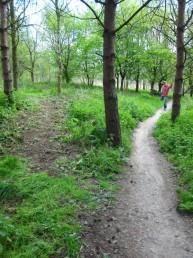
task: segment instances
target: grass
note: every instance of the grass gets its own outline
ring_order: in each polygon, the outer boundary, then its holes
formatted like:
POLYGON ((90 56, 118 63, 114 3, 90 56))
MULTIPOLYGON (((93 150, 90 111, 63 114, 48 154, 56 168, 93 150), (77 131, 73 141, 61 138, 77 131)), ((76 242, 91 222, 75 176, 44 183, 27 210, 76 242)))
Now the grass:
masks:
POLYGON ((32 257, 48 257, 56 251, 62 251, 64 257, 68 256, 73 257, 78 257, 78 252, 80 248, 79 234, 81 229, 75 218, 76 211, 80 209, 80 204, 82 209, 84 209, 83 204, 87 204, 92 201, 92 197, 88 190, 80 187, 75 177, 71 176, 59 177, 50 177, 45 171, 37 174, 33 174, 27 169, 26 162, 12 156, 4 156, 0 162, 0 168, 2 182, 6 184, 9 182, 9 186, 12 190, 14 184, 17 188, 17 192, 11 197, 14 202, 14 211, 12 207, 13 203, 1 196, 1 203, 3 208, 0 219, 0 226, 2 227, 0 232, 1 248, 1 257, 27 258, 32 257), (13 170, 13 163, 15 165, 13 170), (4 172, 6 169, 6 176, 4 172))
MULTIPOLYGON (((112 148, 110 143, 106 138, 104 120, 104 112, 102 90, 97 88, 66 86, 61 97, 65 100, 63 110, 66 114, 66 119, 56 124, 61 134, 55 140, 75 147, 79 150, 76 156, 69 157, 64 155, 55 160, 54 164, 58 172, 56 176, 49 176, 46 171, 35 173, 29 169, 29 164, 23 158, 5 154, 0 158, 0 205, 1 209, 0 216, 0 256, 4 258, 23 258, 74 257, 78 258, 82 243, 80 235, 83 229, 78 220, 78 214, 87 213, 100 208, 107 202, 111 202, 113 194, 118 188, 116 180, 120 172, 125 158, 131 149, 131 138, 132 132, 139 122, 153 114, 157 108, 161 106, 160 100, 145 93, 136 94, 130 91, 126 94, 120 93, 119 100, 121 124, 123 135, 123 146, 116 149, 112 148)), ((34 88, 24 88, 19 94, 23 95, 27 101, 29 96, 34 100, 34 106, 42 98, 58 98, 52 90, 37 84, 34 88)), ((17 109, 7 110, 3 105, 2 112, 10 112, 10 116, 5 116, 1 123, 2 128, 11 123, 16 120, 17 109)), ((21 104, 21 111, 29 104, 21 104)), ((4 146, 4 141, 0 139, 0 143, 4 146)), ((13 140, 18 140, 14 133, 13 140)), ((8 130, 12 132, 14 125, 8 130)))
POLYGON ((23 90, 21 90, 17 92, 14 92, 13 99, 14 97, 14 102, 15 103, 10 106, 7 100, 7 99, 3 93, 0 93, 0 132, 1 130, 0 137, 0 155, 5 154, 6 152, 6 145, 15 144, 21 139, 20 136, 20 127, 18 123, 17 125, 16 119, 22 112, 26 111, 30 111, 32 112, 37 110, 38 108, 38 101, 36 97, 32 97, 31 94, 23 90))
POLYGON ((183 100, 182 111, 180 116, 174 125, 170 119, 170 114, 164 115, 157 124, 154 134, 158 140, 162 152, 166 153, 170 160, 174 163, 177 168, 179 172, 179 187, 177 191, 180 201, 178 208, 181 211, 189 212, 193 213, 193 158, 192 160, 193 154, 193 99, 186 97, 183 100))

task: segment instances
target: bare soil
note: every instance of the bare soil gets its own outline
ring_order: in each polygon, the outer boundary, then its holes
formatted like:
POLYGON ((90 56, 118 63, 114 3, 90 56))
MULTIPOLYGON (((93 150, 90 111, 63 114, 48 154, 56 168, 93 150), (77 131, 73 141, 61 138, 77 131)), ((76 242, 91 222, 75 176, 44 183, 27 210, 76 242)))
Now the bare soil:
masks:
POLYGON ((30 160, 30 164, 34 172, 43 171, 48 171, 51 176, 57 174, 57 169, 54 163, 54 161, 60 157, 64 156, 73 157, 78 152, 78 146, 68 145, 56 140, 58 136, 59 137, 66 133, 61 131, 58 127, 59 123, 65 120, 65 110, 63 109, 65 100, 62 98, 49 98, 40 100, 40 106, 38 111, 31 113, 27 111, 22 114, 17 122, 20 128, 21 140, 22 141, 14 146, 10 146, 11 148, 10 152, 18 156, 24 157, 30 160))
POLYGON ((176 194, 176 173, 173 167, 160 152, 157 144, 152 136, 153 127, 163 111, 159 110, 155 115, 139 125, 134 134, 133 141, 133 150, 127 165, 126 171, 120 180, 121 189, 117 196, 114 206, 104 210, 96 215, 92 217, 87 218, 87 229, 83 236, 85 240, 85 245, 82 252, 82 256, 86 258, 102 258, 106 257, 113 258, 193 258, 193 217, 179 214, 176 210, 178 200, 176 194))

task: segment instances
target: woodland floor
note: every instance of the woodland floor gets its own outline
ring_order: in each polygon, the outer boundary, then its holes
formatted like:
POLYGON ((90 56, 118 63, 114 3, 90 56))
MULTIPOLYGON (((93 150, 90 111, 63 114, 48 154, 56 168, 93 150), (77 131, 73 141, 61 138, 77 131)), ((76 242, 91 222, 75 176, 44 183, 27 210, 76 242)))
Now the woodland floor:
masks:
POLYGON ((25 111, 20 117, 20 121, 17 121, 22 135, 21 143, 11 147, 10 152, 19 156, 24 157, 30 160, 30 163, 34 171, 48 171, 51 176, 58 172, 56 166, 53 166, 54 161, 60 157, 60 156, 65 155, 69 157, 73 157, 77 152, 77 148, 76 146, 64 144, 59 141, 56 141, 57 137, 61 136, 61 131, 56 127, 65 117, 65 110, 63 110, 64 103, 65 99, 60 99, 53 97, 54 98, 43 99, 40 101, 38 111, 30 113, 25 111))
MULTIPOLYGON (((94 257, 102 258, 106 257, 115 258, 193 258, 193 218, 189 216, 178 214, 176 210, 176 205, 177 201, 175 189, 175 170, 159 151, 158 147, 151 134, 155 123, 160 116, 161 110, 156 115, 141 123, 134 133, 133 145, 133 149, 124 173, 120 181, 121 189, 117 195, 114 206, 103 210, 93 216, 87 216, 82 218, 86 222, 86 230, 83 234, 85 246, 82 251, 81 257, 90 258, 94 257)), ((12 146, 12 153, 29 159, 33 161, 32 165, 35 171, 48 171, 51 176, 57 173, 57 168, 53 166, 55 160, 64 153, 70 157, 74 155, 78 152, 77 147, 64 144, 54 140, 61 133, 57 127, 57 123, 64 118, 63 103, 53 98, 40 101, 40 109, 34 115, 26 111, 20 119, 20 130, 22 130, 23 139, 19 145, 12 146)))

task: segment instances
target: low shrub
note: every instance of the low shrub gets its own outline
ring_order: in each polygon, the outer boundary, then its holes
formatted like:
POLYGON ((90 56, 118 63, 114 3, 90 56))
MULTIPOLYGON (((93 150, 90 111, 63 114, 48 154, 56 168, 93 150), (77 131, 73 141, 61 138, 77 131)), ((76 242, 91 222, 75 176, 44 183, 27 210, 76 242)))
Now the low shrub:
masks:
POLYGON ((175 123, 171 123, 170 114, 162 116, 160 120, 157 124, 154 134, 158 141, 159 142, 161 151, 167 154, 169 158, 175 165, 178 169, 180 174, 179 181, 179 185, 178 194, 180 199, 180 203, 178 207, 181 210, 189 212, 193 212, 193 158, 192 160, 193 154, 193 102, 191 98, 187 98, 183 100, 183 108, 180 116, 175 123))

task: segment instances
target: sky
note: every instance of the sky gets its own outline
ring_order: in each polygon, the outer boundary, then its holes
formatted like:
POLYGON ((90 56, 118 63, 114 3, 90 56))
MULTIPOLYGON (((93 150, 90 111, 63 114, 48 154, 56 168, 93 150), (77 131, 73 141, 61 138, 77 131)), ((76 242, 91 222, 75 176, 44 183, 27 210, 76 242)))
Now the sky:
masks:
MULTIPOLYGON (((50 0, 38 0, 37 3, 30 6, 27 11, 27 16, 31 25, 32 24, 40 25, 42 20, 41 14, 45 7, 49 5, 50 0)), ((73 12, 80 13, 87 9, 86 8, 83 3, 82 4, 80 0, 70 0, 70 5, 69 3, 70 10, 75 11, 73 12)))

